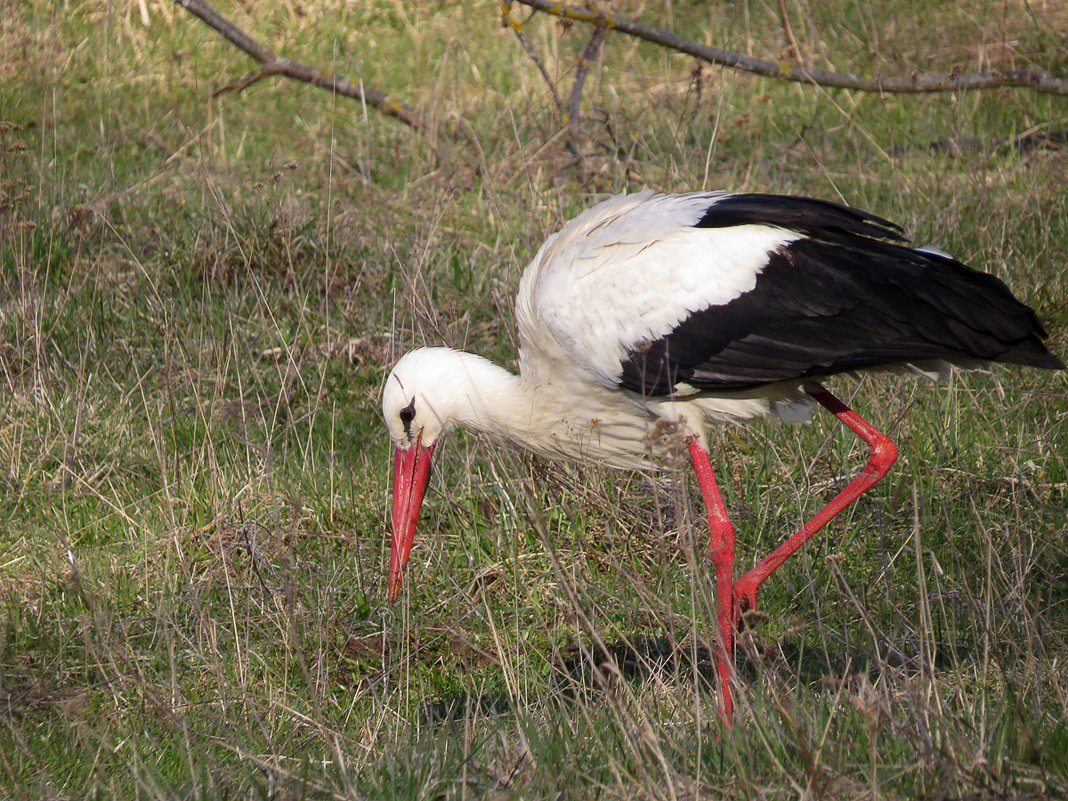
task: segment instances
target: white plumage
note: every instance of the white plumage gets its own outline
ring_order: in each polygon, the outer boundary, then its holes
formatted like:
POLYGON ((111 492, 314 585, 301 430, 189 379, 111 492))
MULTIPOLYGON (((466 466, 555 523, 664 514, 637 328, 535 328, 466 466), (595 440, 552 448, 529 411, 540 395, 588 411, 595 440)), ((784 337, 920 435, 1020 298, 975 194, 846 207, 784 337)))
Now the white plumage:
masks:
POLYGON ((580 364, 606 386, 615 387, 619 383, 621 362, 635 343, 654 340, 670 332, 693 311, 726 303, 753 288, 768 253, 800 237, 797 233, 759 223, 712 230, 694 227, 710 206, 725 197, 722 192, 664 196, 646 192, 615 197, 582 213, 544 243, 522 277, 516 302, 521 368, 535 360, 580 364))

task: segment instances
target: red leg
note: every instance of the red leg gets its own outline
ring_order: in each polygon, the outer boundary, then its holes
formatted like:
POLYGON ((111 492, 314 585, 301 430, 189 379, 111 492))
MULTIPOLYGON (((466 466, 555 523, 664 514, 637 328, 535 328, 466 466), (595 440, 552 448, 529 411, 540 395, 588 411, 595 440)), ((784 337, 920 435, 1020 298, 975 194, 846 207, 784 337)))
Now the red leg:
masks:
POLYGON ((689 443, 690 458, 698 480, 706 507, 710 536, 710 554, 715 569, 719 642, 717 664, 721 685, 721 714, 728 724, 732 721, 733 707, 731 691, 734 650, 734 568, 736 540, 735 532, 727 513, 715 479, 707 450, 695 439, 689 443))
POLYGON ((803 527, 762 562, 738 579, 734 586, 738 615, 756 608, 756 598, 759 587, 782 563, 827 523, 881 479, 897 459, 897 448, 889 438, 877 430, 821 385, 815 382, 805 386, 806 392, 832 413, 870 446, 871 454, 867 464, 862 472, 803 527))

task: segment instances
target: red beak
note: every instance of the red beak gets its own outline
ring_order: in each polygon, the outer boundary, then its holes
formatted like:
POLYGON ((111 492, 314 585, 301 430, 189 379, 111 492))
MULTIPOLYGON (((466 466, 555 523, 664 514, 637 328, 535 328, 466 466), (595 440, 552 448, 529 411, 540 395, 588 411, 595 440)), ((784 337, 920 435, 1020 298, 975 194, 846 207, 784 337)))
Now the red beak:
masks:
POLYGON ((395 454, 391 549, 388 600, 392 604, 400 594, 404 568, 408 561, 414 538, 422 501, 426 490, 434 444, 424 447, 419 439, 408 448, 398 447, 395 454))

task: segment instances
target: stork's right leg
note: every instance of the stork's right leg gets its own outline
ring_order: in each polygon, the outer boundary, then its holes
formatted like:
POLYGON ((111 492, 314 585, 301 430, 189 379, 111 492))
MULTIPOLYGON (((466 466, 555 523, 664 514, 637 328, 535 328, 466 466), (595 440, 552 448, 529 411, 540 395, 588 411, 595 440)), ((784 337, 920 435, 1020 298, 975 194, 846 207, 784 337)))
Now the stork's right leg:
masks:
POLYGON ((707 451, 696 438, 689 442, 689 452, 706 507, 710 536, 710 554, 715 570, 719 648, 717 655, 717 663, 721 687, 721 713, 726 723, 731 724, 733 708, 731 689, 731 682, 733 674, 735 625, 734 616, 735 593, 734 588, 734 570, 736 539, 734 530, 721 497, 707 451))

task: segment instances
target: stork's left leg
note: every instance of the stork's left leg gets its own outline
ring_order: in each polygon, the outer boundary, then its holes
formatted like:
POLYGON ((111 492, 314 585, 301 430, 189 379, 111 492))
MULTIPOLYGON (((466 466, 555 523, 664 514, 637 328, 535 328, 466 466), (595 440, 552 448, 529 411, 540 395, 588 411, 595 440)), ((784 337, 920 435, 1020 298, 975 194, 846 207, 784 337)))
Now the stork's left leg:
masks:
POLYGON ((849 428, 869 445, 871 452, 867 465, 859 475, 806 524, 763 561, 737 580, 734 585, 735 612, 740 620, 742 613, 756 608, 756 598, 759 587, 781 564, 827 523, 881 479, 897 459, 897 448, 887 436, 877 430, 853 411, 843 402, 820 384, 813 382, 805 385, 805 391, 819 403, 833 413, 849 428))
POLYGON ((701 490, 707 513, 710 536, 710 554, 715 570, 719 648, 717 655, 717 663, 721 687, 721 714, 726 722, 731 723, 733 706, 731 691, 733 668, 735 623, 734 597, 734 571, 736 536, 717 485, 707 451, 696 438, 689 442, 689 453, 701 490))

